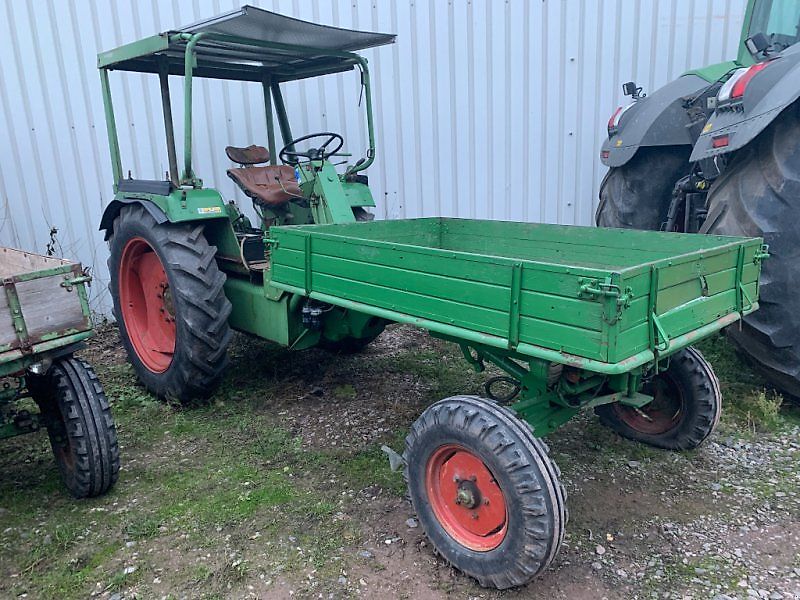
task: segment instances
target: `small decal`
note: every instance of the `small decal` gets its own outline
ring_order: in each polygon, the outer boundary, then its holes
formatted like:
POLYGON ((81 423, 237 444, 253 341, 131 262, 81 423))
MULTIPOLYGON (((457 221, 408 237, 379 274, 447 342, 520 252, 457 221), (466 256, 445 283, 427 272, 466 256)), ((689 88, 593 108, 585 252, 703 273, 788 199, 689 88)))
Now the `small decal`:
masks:
POLYGON ((618 139, 615 144, 616 147, 618 147, 622 146, 623 142, 621 139, 618 139))
POLYGON ((222 208, 218 206, 211 207, 197 207, 197 214, 219 214, 222 212, 222 208))
POLYGON ((713 124, 710 122, 703 127, 702 133, 706 133, 712 130, 713 128, 713 124))
POLYGON ((295 167, 295 176, 299 185, 300 183, 301 185, 302 181, 300 169, 299 167, 295 167))

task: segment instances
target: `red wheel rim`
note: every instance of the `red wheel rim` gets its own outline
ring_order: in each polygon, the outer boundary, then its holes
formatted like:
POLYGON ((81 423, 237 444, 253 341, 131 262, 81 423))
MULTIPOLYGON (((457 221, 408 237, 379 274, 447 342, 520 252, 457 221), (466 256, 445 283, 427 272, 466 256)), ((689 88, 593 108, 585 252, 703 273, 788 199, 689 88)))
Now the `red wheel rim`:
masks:
POLYGON ((685 404, 685 399, 682 389, 672 377, 665 373, 654 378, 646 392, 653 394, 653 401, 641 408, 630 407, 617 404, 613 405, 618 417, 630 427, 638 432, 649 435, 662 435, 677 427, 683 417, 685 404))
POLYGON ((459 445, 449 444, 437 449, 429 459, 426 468, 426 489, 429 501, 437 520, 449 535, 460 544, 474 551, 487 551, 495 549, 502 543, 507 531, 507 509, 504 495, 494 477, 485 464, 476 454, 459 445))
POLYGON ((140 361, 152 372, 161 373, 169 368, 174 354, 176 342, 176 331, 174 307, 167 277, 161 261, 151 245, 146 240, 137 237, 129 240, 122 251, 119 270, 119 292, 122 317, 128 337, 140 361))

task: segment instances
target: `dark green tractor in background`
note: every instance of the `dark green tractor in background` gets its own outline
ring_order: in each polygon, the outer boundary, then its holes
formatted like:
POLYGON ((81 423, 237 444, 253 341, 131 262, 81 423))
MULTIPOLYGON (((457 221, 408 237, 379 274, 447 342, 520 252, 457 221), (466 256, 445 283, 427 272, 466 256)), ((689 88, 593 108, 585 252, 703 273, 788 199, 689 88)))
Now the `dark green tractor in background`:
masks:
POLYGON ((761 282, 761 310, 747 317, 741 326, 727 330, 739 350, 749 355, 754 365, 773 385, 794 397, 800 397, 800 297, 794 287, 800 276, 800 69, 800 3, 795 0, 749 0, 736 60, 692 70, 646 97, 632 81, 622 87, 633 103, 618 109, 608 122, 608 137, 601 150, 601 161, 610 168, 602 183, 596 217, 597 226, 756 236, 764 238, 772 258, 765 263, 761 282))

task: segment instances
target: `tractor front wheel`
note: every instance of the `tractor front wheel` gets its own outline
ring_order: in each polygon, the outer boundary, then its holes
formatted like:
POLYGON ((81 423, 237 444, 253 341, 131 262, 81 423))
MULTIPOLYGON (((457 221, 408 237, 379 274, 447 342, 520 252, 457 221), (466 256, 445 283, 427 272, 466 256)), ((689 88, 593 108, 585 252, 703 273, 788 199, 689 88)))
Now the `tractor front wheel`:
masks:
POLYGON ((560 473, 549 457, 546 445, 534 436, 531 428, 506 408, 479 397, 457 396, 440 401, 427 408, 413 425, 405 443, 405 474, 412 503, 424 530, 437 552, 451 564, 483 585, 503 589, 525 584, 544 571, 556 555, 563 538, 567 515, 564 490, 558 479, 560 473))
POLYGON ((205 240, 202 224, 177 225, 157 222, 141 205, 125 206, 115 220, 110 245, 109 269, 114 310, 123 343, 140 381, 158 397, 186 402, 192 399, 208 397, 218 385, 227 362, 227 348, 232 335, 227 321, 232 308, 224 293, 225 276, 218 268, 215 261, 216 248, 205 240))
POLYGON ((54 456, 64 483, 69 492, 76 498, 94 497, 105 493, 117 481, 120 464, 119 451, 115 426, 110 407, 102 386, 92 368, 85 362, 70 356, 61 359, 52 365, 45 375, 38 376, 30 374, 26 377, 29 392, 39 406, 47 428, 54 456))
POLYGON ((722 397, 718 380, 710 365, 698 350, 688 347, 670 356, 669 367, 646 382, 643 391, 653 396, 653 401, 639 409, 615 403, 598 406, 595 410, 601 422, 623 436, 655 447, 672 450, 686 450, 695 448, 708 438, 718 424, 721 413, 722 397))

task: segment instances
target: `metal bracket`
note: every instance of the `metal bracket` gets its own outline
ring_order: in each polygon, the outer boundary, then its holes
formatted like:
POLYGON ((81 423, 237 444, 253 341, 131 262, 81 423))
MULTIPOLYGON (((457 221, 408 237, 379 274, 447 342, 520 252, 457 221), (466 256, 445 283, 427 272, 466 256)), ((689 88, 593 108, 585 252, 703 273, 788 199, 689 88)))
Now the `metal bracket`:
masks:
POLYGON ((72 278, 67 277, 63 282, 61 282, 60 286, 65 288, 69 292, 71 292, 74 286, 85 283, 88 284, 92 281, 92 277, 86 274, 84 274, 79 276, 72 278))
POLYGON ((658 351, 664 351, 668 349, 670 340, 657 315, 653 312, 651 314, 651 318, 656 335, 654 335, 654 348, 658 351), (661 342, 658 341, 659 337, 661 338, 661 342))
POLYGON ((627 309, 631 304, 634 295, 632 288, 627 287, 623 290, 617 285, 612 283, 610 279, 601 280, 590 278, 583 278, 579 280, 580 287, 579 292, 579 296, 590 296, 599 299, 608 299, 616 301, 616 310, 614 316, 610 318, 605 318, 607 322, 612 325, 618 321, 622 314, 623 310, 627 309))

